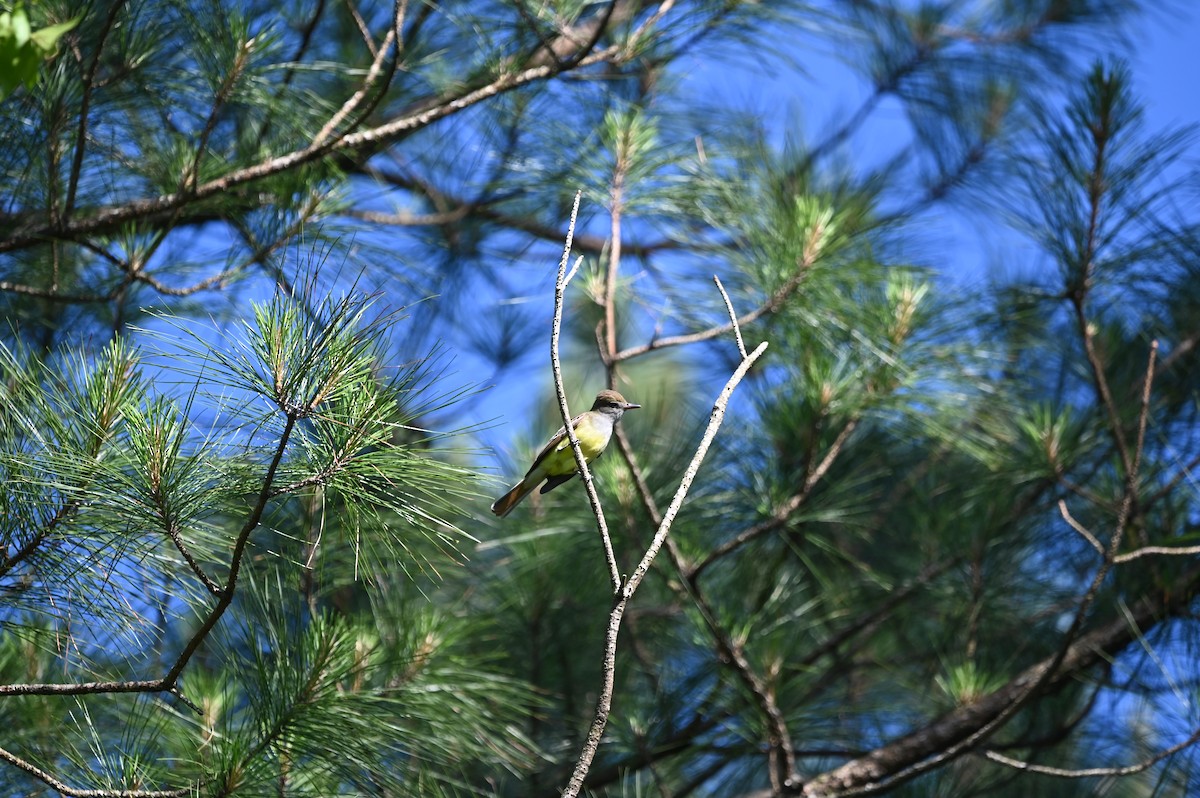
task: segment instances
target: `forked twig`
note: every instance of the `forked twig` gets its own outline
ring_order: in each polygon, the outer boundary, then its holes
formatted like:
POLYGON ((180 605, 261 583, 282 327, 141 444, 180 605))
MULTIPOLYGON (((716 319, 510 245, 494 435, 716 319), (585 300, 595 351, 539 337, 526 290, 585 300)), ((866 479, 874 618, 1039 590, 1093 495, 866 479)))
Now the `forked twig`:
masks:
MULTIPOLYGON (((669 532, 705 456, 723 420, 729 398, 751 367, 766 350, 768 344, 764 341, 752 353, 746 353, 741 337, 737 319, 726 295, 726 304, 730 310, 731 324, 736 333, 743 359, 713 405, 708 426, 668 508, 660 517, 654 512, 657 529, 640 562, 623 585, 619 584, 607 627, 602 665, 602 685, 590 728, 567 787, 562 794, 564 798, 574 798, 579 794, 596 753, 610 714, 615 682, 615 667, 617 640, 625 609, 640 585, 658 552, 668 541, 669 532)), ((615 349, 615 339, 601 337, 599 341, 603 355, 612 355, 615 349)), ((568 418, 562 395, 560 374, 555 374, 564 419, 568 418)), ((561 306, 561 289, 556 299, 556 334, 561 306)), ((560 266, 560 280, 566 261, 565 253, 560 266)), ((606 358, 612 380, 612 361, 606 358)), ((582 457, 577 451, 577 457, 582 467, 582 457)), ((606 297, 611 304, 611 292, 606 297)), ((718 280, 718 288, 724 293, 718 280)))
POLYGON ((672 500, 651 542, 638 565, 619 591, 609 617, 602 665, 603 682, 591 726, 568 785, 562 794, 563 798, 575 798, 579 793, 597 750, 609 716, 615 683, 615 663, 617 638, 625 608, 639 587, 655 557, 666 540, 674 520, 686 496, 704 458, 723 420, 728 400, 749 369, 767 349, 767 342, 763 342, 741 362, 714 403, 707 428, 672 500))

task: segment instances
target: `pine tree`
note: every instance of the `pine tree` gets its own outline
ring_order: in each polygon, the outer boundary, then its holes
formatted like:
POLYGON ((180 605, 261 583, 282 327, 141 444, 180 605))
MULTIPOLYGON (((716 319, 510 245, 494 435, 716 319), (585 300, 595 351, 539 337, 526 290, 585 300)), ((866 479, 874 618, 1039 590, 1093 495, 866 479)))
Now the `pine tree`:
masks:
POLYGON ((0 795, 472 795, 1188 795, 1195 791, 1195 542, 1197 238, 1188 132, 1148 130, 1117 35, 1138 10, 1127 0, 950 3, 552 2, 230 4, 130 0, 4 8, 60 38, 38 55, 38 78, 0 101, 0 300, 9 322, 0 338, 0 719, 0 795), (588 474, 498 520, 486 506, 551 432, 603 386, 641 403, 588 474), (780 134, 763 114, 731 107, 711 89, 720 73, 794 76, 832 48, 870 89, 828 129, 780 134), (942 219, 999 229, 1026 261, 972 289, 953 279, 962 252, 937 245, 942 219))

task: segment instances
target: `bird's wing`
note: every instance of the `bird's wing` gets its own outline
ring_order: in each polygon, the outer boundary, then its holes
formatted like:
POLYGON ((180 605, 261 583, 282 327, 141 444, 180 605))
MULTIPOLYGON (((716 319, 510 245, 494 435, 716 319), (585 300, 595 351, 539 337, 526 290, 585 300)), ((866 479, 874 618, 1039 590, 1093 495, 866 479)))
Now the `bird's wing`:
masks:
MULTIPOLYGON (((540 451, 536 457, 533 463, 527 472, 527 476, 533 472, 551 452, 558 450, 566 440, 565 427, 560 427, 540 451)), ((571 423, 572 430, 576 428, 584 414, 581 413, 572 418, 571 423)))

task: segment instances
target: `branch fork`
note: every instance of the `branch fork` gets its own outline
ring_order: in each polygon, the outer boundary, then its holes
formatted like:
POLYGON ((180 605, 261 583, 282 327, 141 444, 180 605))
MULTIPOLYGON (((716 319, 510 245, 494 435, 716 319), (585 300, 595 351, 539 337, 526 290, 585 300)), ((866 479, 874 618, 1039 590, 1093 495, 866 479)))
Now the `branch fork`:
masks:
MULTIPOLYGON (((615 684, 616 653, 618 637, 625 610, 644 579, 659 551, 669 540, 670 529, 683 504, 710 446, 722 424, 730 397, 748 371, 767 349, 767 342, 762 342, 751 352, 746 351, 738 319, 732 309, 732 304, 718 278, 714 279, 730 314, 730 322, 741 357, 741 361, 714 402, 705 432, 665 513, 657 520, 657 528, 638 564, 627 579, 622 580, 617 566, 603 509, 578 441, 570 427, 571 416, 566 400, 559 355, 559 341, 566 285, 578 269, 579 263, 568 273, 567 268, 581 194, 576 192, 563 253, 559 263, 555 295, 555 309, 551 340, 551 360, 559 409, 601 534, 614 594, 614 602, 609 615, 602 662, 602 684, 590 728, 567 786, 562 794, 563 798, 575 798, 580 792, 599 746, 610 714, 615 684)), ((606 336, 599 336, 602 356, 616 352, 615 330, 610 313, 606 318, 606 336)), ((608 285, 613 285, 617 266, 616 258, 610 258, 608 285)), ((604 360, 609 369, 610 382, 616 359, 609 357, 604 360)), ((610 290, 605 297, 606 307, 613 308, 612 295, 610 290)), ((614 206, 614 225, 619 225, 619 207, 614 206)), ((624 439, 618 430, 618 441, 624 449, 624 439)))

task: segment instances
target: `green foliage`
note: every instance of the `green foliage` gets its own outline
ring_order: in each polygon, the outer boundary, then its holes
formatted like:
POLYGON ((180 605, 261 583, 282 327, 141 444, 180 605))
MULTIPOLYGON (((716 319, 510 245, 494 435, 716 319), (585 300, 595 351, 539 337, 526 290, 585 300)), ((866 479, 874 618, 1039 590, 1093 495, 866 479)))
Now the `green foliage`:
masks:
POLYGON ((689 2, 241 3, 141 0, 104 4, 62 1, 0 16, 0 56, 26 36, 0 122, 0 457, 0 774, 0 794, 392 795, 560 795, 611 677, 612 707, 583 794, 624 795, 1056 795, 1194 793, 1195 746, 1151 760, 1194 730, 1196 490, 1199 266, 1188 131, 1153 132, 1113 42, 1138 5, 1128 0, 924 3, 689 2), (740 361, 731 312, 747 347, 770 346, 744 379, 656 560, 627 607, 614 599, 596 523, 577 479, 497 520, 486 509, 497 483, 516 478, 560 420, 545 357, 554 273, 574 192, 582 191, 562 345, 567 397, 577 410, 604 384, 643 405, 592 468, 621 576, 634 573, 709 421, 713 400, 740 361), (1005 228, 1004 263, 976 266, 956 230, 1005 228), (856 81, 820 129, 832 86, 813 54, 833 53, 856 81), (1037 768, 1110 768, 1142 762, 1143 770, 1066 778, 1037 768), (602 659, 614 605, 622 610, 612 672, 602 659))
POLYGON ((42 62, 54 56, 59 39, 79 23, 79 17, 33 30, 29 16, 24 4, 19 2, 12 9, 0 13, 0 96, 0 102, 22 85, 27 89, 32 89, 36 83, 38 70, 42 62))

